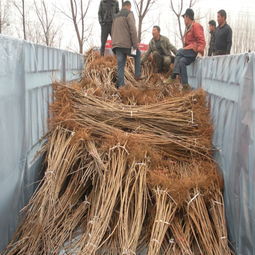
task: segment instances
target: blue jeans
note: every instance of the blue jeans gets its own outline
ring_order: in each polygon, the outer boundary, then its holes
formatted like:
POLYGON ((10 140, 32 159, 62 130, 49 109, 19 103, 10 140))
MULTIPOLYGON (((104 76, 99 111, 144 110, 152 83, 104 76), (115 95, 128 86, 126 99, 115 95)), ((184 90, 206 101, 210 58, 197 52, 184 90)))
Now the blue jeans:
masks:
POLYGON ((173 73, 176 74, 180 75, 182 84, 188 84, 187 66, 189 65, 196 60, 197 53, 194 51, 193 50, 179 49, 177 52, 174 64, 174 69, 173 73))
MULTIPOLYGON (((126 62, 127 57, 128 55, 131 56, 130 53, 130 49, 118 48, 117 47, 115 51, 117 58, 118 67, 117 74, 117 87, 120 87, 125 85, 125 80, 124 82, 125 77, 124 73, 126 62)), ((135 64, 135 75, 136 77, 140 77, 141 75, 141 53, 139 49, 137 49, 137 52, 135 56, 132 55, 133 58, 134 56, 135 64)))

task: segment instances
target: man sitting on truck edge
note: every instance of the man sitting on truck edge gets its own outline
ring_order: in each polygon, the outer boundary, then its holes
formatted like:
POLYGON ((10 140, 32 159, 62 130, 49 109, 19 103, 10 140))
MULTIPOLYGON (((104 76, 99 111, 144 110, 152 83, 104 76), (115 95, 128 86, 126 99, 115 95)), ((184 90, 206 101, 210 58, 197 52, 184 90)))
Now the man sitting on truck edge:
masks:
POLYGON ((188 89, 190 87, 188 83, 187 66, 196 60, 196 56, 201 57, 204 55, 205 44, 206 45, 203 27, 198 23, 194 21, 194 11, 188 8, 183 16, 186 28, 185 33, 183 38, 184 48, 178 50, 176 56, 174 64, 174 69, 173 73, 169 79, 165 81, 166 83, 170 82, 174 80, 179 76, 184 89, 188 89))

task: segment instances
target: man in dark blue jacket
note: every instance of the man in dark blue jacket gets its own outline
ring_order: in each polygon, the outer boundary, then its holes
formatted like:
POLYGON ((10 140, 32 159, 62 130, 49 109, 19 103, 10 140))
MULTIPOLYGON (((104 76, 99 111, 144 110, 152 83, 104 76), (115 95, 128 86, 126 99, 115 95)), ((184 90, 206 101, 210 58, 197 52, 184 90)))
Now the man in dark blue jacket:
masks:
POLYGON ((101 56, 104 56, 105 46, 109 33, 111 36, 111 32, 114 15, 118 13, 119 11, 119 4, 117 0, 101 0, 99 8, 98 15, 99 22, 101 26, 101 51, 100 49, 101 56))

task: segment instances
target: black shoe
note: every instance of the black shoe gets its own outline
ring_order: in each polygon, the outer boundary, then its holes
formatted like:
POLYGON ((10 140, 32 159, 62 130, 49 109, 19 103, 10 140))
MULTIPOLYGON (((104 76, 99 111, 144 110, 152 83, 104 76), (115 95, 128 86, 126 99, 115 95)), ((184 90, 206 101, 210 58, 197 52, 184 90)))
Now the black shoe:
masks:
POLYGON ((187 82, 186 84, 182 84, 183 88, 183 90, 191 90, 192 88, 191 87, 187 82))
POLYGON ((144 76, 135 76, 135 80, 138 81, 146 79, 146 77, 144 76))
POLYGON ((174 73, 171 75, 171 79, 174 80, 175 80, 178 74, 174 73))

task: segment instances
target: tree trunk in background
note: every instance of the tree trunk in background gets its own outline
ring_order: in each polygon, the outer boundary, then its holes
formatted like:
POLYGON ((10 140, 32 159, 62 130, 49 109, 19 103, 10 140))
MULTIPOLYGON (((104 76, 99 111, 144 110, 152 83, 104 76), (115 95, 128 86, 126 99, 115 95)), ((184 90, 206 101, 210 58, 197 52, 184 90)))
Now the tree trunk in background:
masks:
POLYGON ((24 40, 27 40, 26 31, 26 26, 25 11, 25 0, 22 0, 22 16, 23 30, 23 36, 24 40))
POLYGON ((46 3, 46 0, 34 0, 34 4, 36 12, 36 14, 42 29, 42 34, 43 40, 45 45, 51 47, 55 46, 55 39, 58 32, 58 28, 55 27, 54 23, 56 12, 56 7, 52 9, 52 6, 48 6, 50 5, 46 3))
MULTIPOLYGON (((184 3, 184 0, 170 0, 170 4, 172 12, 174 13, 177 19, 178 28, 179 32, 180 40, 182 41, 183 47, 184 45, 183 37, 184 35, 182 28, 182 19, 181 21, 182 16, 186 9, 184 6, 186 2, 184 3), (176 7, 177 4, 178 7, 176 7), (175 1, 175 5, 174 4, 175 1)), ((199 0, 189 0, 188 2, 187 8, 192 8, 198 1, 199 0)))
POLYGON ((84 43, 89 37, 89 30, 86 31, 85 26, 85 24, 86 18, 91 1, 92 0, 86 0, 85 2, 82 0, 80 0, 79 5, 78 5, 76 0, 70 0, 71 13, 71 17, 69 15, 65 15, 73 20, 72 21, 75 29, 76 36, 78 41, 79 49, 79 53, 82 54, 83 54, 83 49, 84 43))
POLYGON ((10 9, 10 5, 9 7, 8 1, 6 1, 0 0, 0 34, 3 33, 4 27, 4 26, 8 26, 10 24, 8 24, 10 9))
POLYGON ((143 31, 142 29, 143 27, 143 23, 144 19, 152 7, 156 2, 158 0, 135 0, 133 1, 135 6, 138 17, 138 39, 139 43, 140 43, 142 39, 142 35, 143 31))
POLYGON ((139 17, 138 26, 138 41, 140 44, 142 37, 141 39, 142 33, 142 21, 144 21, 140 18, 139 17))
POLYGON ((15 1, 13 2, 14 8, 15 6, 18 11, 22 19, 22 23, 23 37, 24 40, 27 40, 26 25, 26 19, 25 4, 25 0, 21 0, 21 6, 19 1, 19 3, 18 3, 15 1))

